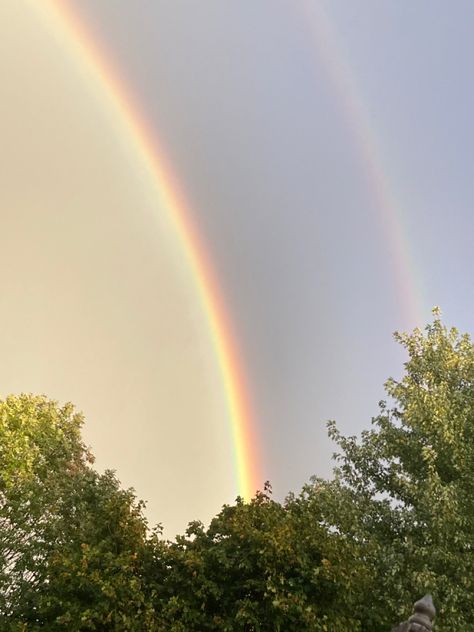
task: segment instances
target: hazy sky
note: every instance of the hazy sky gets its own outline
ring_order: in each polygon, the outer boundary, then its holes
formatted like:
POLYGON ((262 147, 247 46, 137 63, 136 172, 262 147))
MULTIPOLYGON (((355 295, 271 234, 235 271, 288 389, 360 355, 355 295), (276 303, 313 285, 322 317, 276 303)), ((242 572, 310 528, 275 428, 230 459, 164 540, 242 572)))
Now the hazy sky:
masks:
MULTIPOLYGON (((346 432, 355 433, 368 426, 388 376, 401 374, 403 355, 392 340, 392 331, 424 324, 433 305, 441 305, 447 321, 472 332, 474 328, 472 283, 474 92, 470 78, 474 46, 470 32, 474 17, 472 2, 396 1, 228 0, 78 0, 71 3, 118 72, 165 151, 209 251, 237 335, 261 439, 263 478, 272 481, 277 498, 300 487, 312 474, 329 475, 332 448, 325 436, 325 420, 335 418, 346 432), (401 292, 395 279, 403 266, 409 270, 401 292), (400 231, 403 257, 398 256, 393 226, 400 231), (374 194, 383 180, 384 199, 374 194)), ((86 415, 86 437, 98 458, 98 467, 115 467, 121 480, 148 501, 151 521, 163 521, 170 535, 194 518, 209 519, 235 492, 226 408, 215 360, 190 274, 134 156, 119 133, 109 111, 27 1, 5 0, 0 4, 0 69, 2 80, 0 107, 0 270, 2 287, 0 318, 0 393, 31 391, 74 402, 86 415)))

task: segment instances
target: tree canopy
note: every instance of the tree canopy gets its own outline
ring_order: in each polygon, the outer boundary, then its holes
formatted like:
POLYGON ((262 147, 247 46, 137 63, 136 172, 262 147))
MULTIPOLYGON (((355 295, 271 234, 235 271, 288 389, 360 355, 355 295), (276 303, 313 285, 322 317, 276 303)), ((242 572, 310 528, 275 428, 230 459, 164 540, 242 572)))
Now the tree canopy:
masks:
POLYGON ((73 630, 144 630, 150 607, 146 601, 140 566, 146 561, 148 542, 141 504, 137 503, 132 492, 122 490, 112 471, 100 475, 92 468, 92 457, 79 437, 83 418, 75 413, 71 405, 61 407, 43 397, 23 395, 19 397, 8 397, 0 406, 0 623, 3 630, 63 630, 66 626, 73 630))
POLYGON ((200 523, 191 523, 186 534, 167 546, 164 558, 166 569, 156 590, 165 627, 172 632, 196 630, 248 630, 269 631, 326 630, 329 621, 337 622, 338 629, 347 629, 353 619, 343 614, 337 602, 346 576, 352 573, 348 556, 333 555, 335 550, 344 547, 337 535, 328 533, 324 526, 309 516, 299 499, 290 498, 282 504, 272 500, 268 485, 264 492, 259 492, 249 504, 238 499, 234 506, 225 506, 207 529, 200 523))
POLYGON ((436 312, 434 320, 424 331, 416 330, 411 334, 396 334, 396 338, 409 353, 401 381, 390 379, 385 384, 390 403, 380 402, 380 413, 373 421, 373 429, 363 432, 359 441, 354 437, 343 437, 332 422, 329 427, 330 435, 340 448, 334 482, 315 481, 307 493, 322 508, 324 517, 330 527, 353 537, 365 558, 372 577, 371 608, 366 607, 367 630, 379 630, 388 612, 393 618, 402 613, 399 609, 410 602, 410 596, 432 592, 438 605, 439 618, 438 630, 469 628, 474 622, 473 558, 474 516, 474 348, 469 335, 460 335, 456 328, 447 329, 436 312))
POLYGON ((150 530, 132 490, 123 490, 113 472, 98 473, 81 438, 82 417, 70 405, 60 406, 44 397, 24 395, 0 401, 0 628, 7 630, 110 630, 186 632, 201 631, 245 631, 384 632, 409 615, 414 600, 431 591, 438 609, 437 632, 471 628, 474 620, 473 557, 474 517, 474 347, 469 337, 445 326, 437 313, 425 330, 395 336, 408 352, 402 379, 386 381, 387 396, 370 428, 357 437, 344 437, 332 421, 327 428, 337 447, 335 475, 329 480, 314 478, 297 494, 290 494, 283 503, 273 500, 269 484, 248 503, 239 498, 233 505, 225 506, 207 527, 195 521, 173 542, 162 540, 159 529, 150 530))

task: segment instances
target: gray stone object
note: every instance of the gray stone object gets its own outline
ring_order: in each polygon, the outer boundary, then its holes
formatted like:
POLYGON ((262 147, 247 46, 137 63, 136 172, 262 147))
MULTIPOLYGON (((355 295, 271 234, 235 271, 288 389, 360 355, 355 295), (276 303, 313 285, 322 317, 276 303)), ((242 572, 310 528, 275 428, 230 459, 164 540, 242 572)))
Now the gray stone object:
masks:
POLYGON ((431 595, 427 595, 414 604, 414 613, 408 620, 392 630, 392 632, 433 632, 433 622, 436 612, 431 595))

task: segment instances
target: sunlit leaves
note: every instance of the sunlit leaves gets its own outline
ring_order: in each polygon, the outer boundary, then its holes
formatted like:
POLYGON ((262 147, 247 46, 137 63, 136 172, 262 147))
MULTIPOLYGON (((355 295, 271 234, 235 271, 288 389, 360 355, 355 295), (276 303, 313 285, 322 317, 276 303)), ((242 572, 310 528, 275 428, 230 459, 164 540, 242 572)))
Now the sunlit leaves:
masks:
POLYGON ((91 458, 80 437, 82 418, 68 405, 61 407, 45 398, 25 395, 18 397, 10 397, 0 404, 0 624, 1 630, 62 630, 68 627, 72 630, 152 630, 142 578, 142 567, 149 556, 145 522, 132 492, 122 490, 112 472, 99 475, 91 466, 91 458))
MULTIPOLYGON (((330 435, 339 446, 338 474, 334 483, 321 483, 327 496, 323 505, 326 519, 331 528, 351 535, 356 547, 366 542, 368 553, 365 561, 373 576, 370 599, 364 606, 369 619, 363 629, 376 631, 396 620, 398 607, 408 607, 412 600, 429 591, 434 594, 439 610, 437 631, 469 627, 474 619, 474 557, 474 348, 469 337, 445 326, 436 312, 434 321, 424 331, 416 330, 411 334, 396 334, 396 338, 406 349, 409 355, 401 381, 390 379, 386 384, 390 404, 382 403, 380 415, 373 420, 373 428, 363 433, 360 441, 341 436, 333 423, 329 427, 330 435), (348 499, 347 507, 340 499, 348 499)), ((308 493, 317 494, 317 486, 308 493)))

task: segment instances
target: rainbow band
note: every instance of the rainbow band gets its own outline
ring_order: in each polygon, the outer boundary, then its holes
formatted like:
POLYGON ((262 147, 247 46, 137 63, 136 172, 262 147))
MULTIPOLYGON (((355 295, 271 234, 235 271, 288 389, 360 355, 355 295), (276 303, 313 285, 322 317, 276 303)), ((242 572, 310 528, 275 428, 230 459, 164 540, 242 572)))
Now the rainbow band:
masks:
POLYGON ((324 3, 310 0, 303 0, 298 9, 303 11, 305 28, 311 39, 311 43, 333 86, 341 108, 350 127, 366 175, 369 193, 377 210, 378 220, 387 250, 386 254, 394 274, 397 296, 406 320, 405 326, 422 325, 425 321, 427 316, 421 292, 422 283, 414 277, 417 269, 414 264, 411 250, 409 246, 408 230, 405 224, 402 206, 397 200, 384 166, 376 132, 368 114, 368 109, 365 105, 341 45, 338 40, 334 22, 325 10, 324 3))
POLYGON ((30 2, 32 9, 38 12, 54 36, 79 66, 107 107, 114 113, 119 126, 148 176, 158 197, 157 212, 166 211, 179 239, 183 254, 190 268, 199 300, 207 322, 221 377, 227 403, 234 449, 237 493, 248 501, 261 483, 258 471, 259 457, 253 419, 245 385, 244 374, 233 337, 230 324, 206 250, 201 241, 181 192, 166 161, 163 151, 152 136, 131 97, 97 44, 91 39, 79 18, 66 3, 59 0, 42 0, 30 2))

